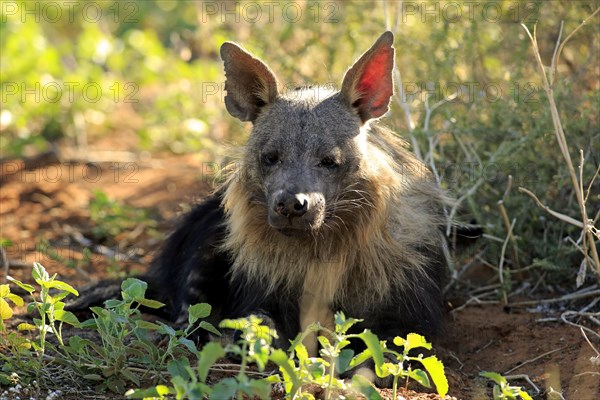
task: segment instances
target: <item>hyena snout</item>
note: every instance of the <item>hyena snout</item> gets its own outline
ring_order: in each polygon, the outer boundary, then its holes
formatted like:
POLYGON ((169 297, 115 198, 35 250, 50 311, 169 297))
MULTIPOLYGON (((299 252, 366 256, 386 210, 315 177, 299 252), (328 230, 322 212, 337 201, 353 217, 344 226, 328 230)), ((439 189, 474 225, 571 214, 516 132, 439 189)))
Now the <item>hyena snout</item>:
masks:
POLYGON ((269 212, 269 223, 273 228, 284 231, 289 229, 296 230, 304 230, 317 229, 321 224, 323 220, 324 208, 324 198, 322 194, 318 193, 307 193, 291 191, 286 189, 276 191, 272 196, 271 205, 269 212))
POLYGON ((306 214, 309 208, 309 199, 306 194, 300 193, 295 194, 281 189, 276 195, 274 201, 274 211, 279 214, 285 217, 300 217, 306 214))

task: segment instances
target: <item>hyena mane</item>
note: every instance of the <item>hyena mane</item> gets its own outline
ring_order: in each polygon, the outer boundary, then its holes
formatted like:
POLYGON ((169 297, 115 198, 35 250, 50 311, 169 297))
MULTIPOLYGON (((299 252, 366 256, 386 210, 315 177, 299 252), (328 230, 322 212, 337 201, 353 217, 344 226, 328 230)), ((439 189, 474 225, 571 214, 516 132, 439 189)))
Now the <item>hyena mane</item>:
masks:
POLYGON ((245 149, 248 156, 239 161, 223 189, 223 202, 226 224, 226 235, 218 248, 231 256, 232 264, 231 274, 234 279, 243 279, 261 287, 268 294, 282 291, 292 297, 300 298, 307 289, 320 294, 324 305, 340 304, 355 316, 375 312, 383 304, 397 301, 397 291, 415 294, 408 300, 417 312, 424 307, 436 309, 439 304, 429 304, 430 293, 424 290, 429 285, 439 286, 443 280, 447 251, 442 232, 446 221, 443 215, 443 205, 446 199, 427 167, 408 150, 405 142, 395 134, 378 124, 373 123, 366 127, 368 140, 361 157, 357 179, 345 188, 327 205, 326 218, 319 230, 304 237, 282 235, 267 224, 268 207, 263 185, 253 174, 255 159, 252 155, 261 151, 253 148, 245 149))

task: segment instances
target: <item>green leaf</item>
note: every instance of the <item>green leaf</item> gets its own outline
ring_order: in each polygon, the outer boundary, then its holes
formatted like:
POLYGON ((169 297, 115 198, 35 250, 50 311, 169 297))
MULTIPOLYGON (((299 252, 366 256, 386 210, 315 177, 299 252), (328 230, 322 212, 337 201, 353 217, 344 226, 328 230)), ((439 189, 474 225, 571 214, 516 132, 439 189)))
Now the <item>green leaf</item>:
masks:
POLYGON ((13 313, 12 309, 9 305, 4 299, 5 298, 0 298, 0 319, 2 320, 6 320, 12 317, 13 313))
POLYGON ((10 292, 10 288, 8 284, 1 284, 0 287, 0 298, 4 298, 8 296, 10 292))
POLYGON ((16 294, 10 293, 5 297, 10 300, 17 306, 23 306, 24 302, 22 298, 16 294))
POLYGON ((225 356, 225 352, 223 348, 219 343, 213 342, 208 342, 202 349, 198 356, 198 363, 197 367, 198 375, 202 382, 206 382, 206 378, 208 374, 209 370, 214 364, 217 360, 225 356))
POLYGON ((118 372, 122 375, 137 386, 140 386, 140 380, 138 376, 128 368, 123 368, 118 372))
POLYGON ((343 312, 339 311, 335 315, 335 323, 336 325, 335 329, 336 333, 344 334, 355 324, 363 321, 362 319, 346 318, 343 312))
MULTIPOLYGON (((127 278, 122 282, 121 287, 122 291, 132 299, 136 300, 144 298, 145 293, 147 288, 147 283, 138 279, 134 278, 127 278)), ((123 298, 125 299, 126 297, 124 294, 123 298)))
POLYGON ((179 338, 178 340, 180 344, 181 344, 184 346, 193 353, 195 353, 198 351, 197 348, 196 343, 192 340, 185 338, 179 338))
POLYGON ((182 359, 172 360, 168 363, 167 369, 173 378, 173 382, 177 377, 181 378, 185 382, 189 382, 192 377, 192 372, 188 358, 180 358, 182 359))
POLYGON ((366 349, 357 355, 350 361, 349 368, 353 368, 372 358, 372 355, 369 349, 366 349))
POLYGON ((80 322, 76 316, 71 312, 63 310, 55 310, 54 313, 54 318, 59 321, 66 323, 75 327, 79 327, 80 326, 80 322))
POLYGON ((350 349, 343 349, 340 353, 337 359, 336 365, 336 369, 339 374, 346 372, 349 368, 349 366, 354 356, 354 351, 350 349))
POLYGON ((370 352, 375 364, 375 371, 377 375, 382 378, 388 376, 385 375, 381 368, 384 362, 383 350, 383 346, 376 335, 369 330, 365 330, 357 336, 362 339, 365 344, 370 352))
POLYGON ((109 299, 104 302, 104 306, 108 309, 110 309, 117 308, 121 306, 126 303, 122 300, 114 299, 109 299))
POLYGON ((7 276, 7 280, 15 284, 25 291, 31 294, 35 291, 35 288, 31 285, 23 283, 20 281, 15 279, 10 276, 7 276))
POLYGON ((406 341, 404 345, 404 353, 406 354, 411 350, 415 348, 425 348, 431 351, 432 345, 427 342, 424 336, 414 333, 409 333, 407 336, 406 341))
POLYGON ((174 394, 167 386, 161 385, 157 385, 157 386, 145 389, 129 389, 125 394, 125 396, 136 399, 156 398, 160 399, 164 399, 166 395, 170 394, 174 394))
POLYGON ((495 372, 493 372, 483 371, 479 373, 480 376, 485 377, 492 380, 496 383, 500 385, 503 384, 507 384, 507 380, 501 375, 495 372))
POLYGON ((105 379, 105 378, 97 374, 87 374, 82 377, 87 380, 98 381, 98 382, 106 380, 105 379))
POLYGON ((317 340, 318 340, 321 345, 322 348, 325 349, 333 347, 330 342, 328 338, 324 336, 318 336, 317 340))
POLYGON ((237 381, 233 378, 226 378, 221 380, 213 387, 209 397, 210 400, 220 400, 233 398, 237 392, 238 388, 237 381))
POLYGON ((88 320, 81 322, 79 328, 84 329, 97 329, 97 321, 94 319, 88 319, 88 320))
POLYGON ((434 356, 430 356, 425 358, 420 361, 423 365, 431 377, 438 393, 442 397, 446 395, 448 392, 449 387, 442 362, 434 356))
POLYGON ((430 381, 428 376, 426 372, 420 369, 416 369, 408 372, 408 376, 427 388, 431 387, 430 381))
POLYGON ((32 275, 35 281, 39 284, 42 284, 39 282, 48 282, 50 279, 49 275, 45 269, 40 263, 34 262, 33 264, 33 268, 32 275))
POLYGON ((272 385, 268 381, 264 380, 253 379, 248 382, 249 390, 244 390, 248 395, 252 396, 256 396, 261 399, 269 399, 272 391, 272 385))
POLYGON ((288 382, 286 382, 286 393, 294 393, 300 388, 301 382, 295 370, 295 367, 292 361, 284 351, 280 349, 276 349, 271 352, 270 359, 273 362, 279 367, 282 372, 284 377, 288 382))
POLYGON ((519 396, 524 400, 533 400, 530 395, 526 392, 522 390, 519 390, 519 396))
POLYGON ((295 347, 295 352, 298 359, 301 363, 304 363, 309 357, 307 349, 305 345, 304 344, 300 342, 295 347))
POLYGON ((190 325, 194 323, 199 319, 207 318, 210 314, 212 309, 210 305, 206 303, 201 303, 190 306, 188 309, 189 316, 188 319, 190 325))
POLYGON ((142 298, 136 298, 136 301, 143 306, 152 309, 158 309, 164 307, 165 305, 164 303, 154 300, 142 298))
POLYGON ((55 281, 48 282, 46 286, 48 288, 53 288, 65 291, 72 294, 76 296, 80 296, 79 295, 78 291, 73 288, 73 287, 66 283, 61 281, 53 280, 55 281))
POLYGON ((153 331, 158 330, 162 327, 161 326, 155 323, 149 321, 141 320, 135 320, 135 325, 137 328, 150 330, 153 331))
POLYGON ((17 330, 20 331, 32 331, 38 328, 34 325, 27 323, 20 323, 19 325, 18 323, 17 330))
POLYGON ((217 336, 221 336, 221 334, 217 328, 216 328, 210 323, 206 321, 201 321, 199 324, 200 327, 205 330, 217 336))
POLYGON ((359 375, 354 375, 352 378, 352 387, 369 400, 382 400, 382 398, 378 391, 373 385, 366 377, 359 375))

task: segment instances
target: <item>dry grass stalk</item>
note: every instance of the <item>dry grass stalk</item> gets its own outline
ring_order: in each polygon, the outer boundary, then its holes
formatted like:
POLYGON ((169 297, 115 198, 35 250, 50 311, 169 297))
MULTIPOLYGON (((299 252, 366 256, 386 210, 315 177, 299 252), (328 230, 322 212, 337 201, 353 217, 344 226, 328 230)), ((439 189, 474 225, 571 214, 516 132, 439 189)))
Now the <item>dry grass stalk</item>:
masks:
MULTIPOLYGON (((526 26, 522 24, 531 41, 537 63, 541 72, 544 90, 548 99, 554 128, 558 143, 569 173, 580 210, 583 232, 583 243, 584 255, 586 262, 590 256, 592 264, 596 272, 598 281, 600 282, 600 261, 596 247, 593 232, 596 228, 591 223, 587 216, 586 205, 587 196, 584 196, 582 177, 578 177, 575 171, 558 111, 554 98, 554 85, 556 81, 556 74, 558 62, 563 48, 566 43, 578 30, 589 22, 600 11, 599 7, 567 36, 565 40, 561 42, 562 34, 562 22, 559 35, 551 63, 548 76, 541 58, 537 40, 535 26, 532 34, 526 26)), ((580 172, 583 168, 583 159, 580 164, 580 172)))

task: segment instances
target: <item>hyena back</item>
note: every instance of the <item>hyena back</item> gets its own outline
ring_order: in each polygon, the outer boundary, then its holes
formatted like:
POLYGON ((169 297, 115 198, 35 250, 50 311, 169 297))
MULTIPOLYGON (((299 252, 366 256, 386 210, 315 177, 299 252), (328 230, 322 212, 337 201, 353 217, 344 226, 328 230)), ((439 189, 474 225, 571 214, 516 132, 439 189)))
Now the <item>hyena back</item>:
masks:
MULTIPOLYGON (((281 346, 314 321, 331 328, 333 322, 333 312, 340 310, 353 317, 365 319, 360 328, 369 328, 385 340, 414 331, 431 337, 441 330, 443 316, 442 284, 447 264, 445 239, 442 234, 444 197, 425 165, 413 156, 400 138, 376 124, 375 120, 386 113, 393 93, 392 73, 394 62, 393 35, 387 31, 345 74, 340 91, 308 87, 281 94, 276 77, 265 64, 235 44, 226 42, 221 49, 226 75, 225 105, 230 114, 243 121, 252 121, 253 128, 243 156, 224 185, 194 209, 169 239, 150 272, 153 280, 160 283, 173 312, 184 320, 188 305, 203 301, 213 305, 215 320, 259 314, 268 316, 279 332, 281 346)), ((310 350, 316 353, 316 340, 308 344, 310 350)))

